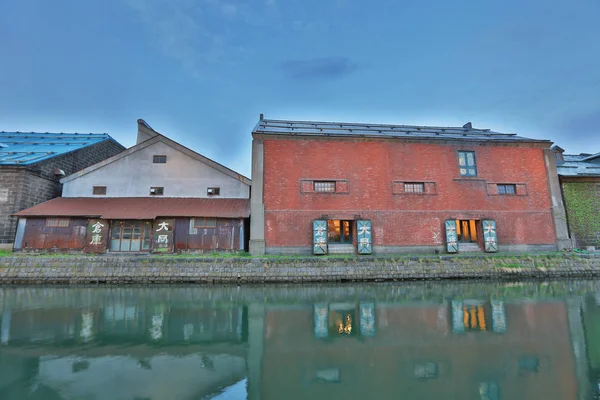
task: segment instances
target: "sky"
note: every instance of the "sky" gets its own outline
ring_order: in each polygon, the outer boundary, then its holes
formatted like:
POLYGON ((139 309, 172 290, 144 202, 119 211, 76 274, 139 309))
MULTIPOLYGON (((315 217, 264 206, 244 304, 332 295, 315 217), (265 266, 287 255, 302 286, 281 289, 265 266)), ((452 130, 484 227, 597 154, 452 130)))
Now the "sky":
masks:
POLYGON ((600 0, 462 0, 102 0, 0 0, 0 131, 108 133, 127 147, 135 145, 138 118, 143 118, 153 129, 243 174, 250 177, 251 131, 263 112, 264 118, 448 126, 461 126, 470 120, 475 127, 551 140, 570 153, 600 153, 600 0))

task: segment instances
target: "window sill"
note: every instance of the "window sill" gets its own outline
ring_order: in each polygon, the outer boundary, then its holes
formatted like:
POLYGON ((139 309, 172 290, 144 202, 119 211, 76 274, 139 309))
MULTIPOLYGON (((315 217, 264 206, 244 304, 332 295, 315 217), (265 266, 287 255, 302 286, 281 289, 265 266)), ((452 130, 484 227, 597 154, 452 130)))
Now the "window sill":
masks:
POLYGON ((395 196, 433 196, 437 195, 437 193, 391 193, 395 196))
POLYGON ((454 181, 485 181, 485 179, 477 177, 462 177, 458 178, 453 178, 454 181))

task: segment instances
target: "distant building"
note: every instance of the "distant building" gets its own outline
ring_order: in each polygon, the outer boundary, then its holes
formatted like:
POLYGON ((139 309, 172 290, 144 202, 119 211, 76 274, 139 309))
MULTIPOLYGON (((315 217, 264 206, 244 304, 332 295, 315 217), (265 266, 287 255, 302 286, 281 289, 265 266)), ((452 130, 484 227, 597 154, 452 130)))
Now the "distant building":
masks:
POLYGON ((136 145, 121 153, 64 178, 63 197, 39 205, 16 214, 20 219, 15 248, 26 250, 38 249, 83 250, 87 252, 156 252, 221 250, 226 251, 244 250, 249 236, 248 231, 250 180, 240 174, 187 148, 155 131, 142 120, 138 120, 138 136, 136 145))
POLYGON ((576 247, 582 248, 593 247, 600 249, 600 153, 572 155, 564 154, 564 150, 557 146, 553 146, 557 159, 557 169, 563 194, 566 209, 570 235, 576 247))
POLYGON ((252 177, 254 182, 251 204, 251 234, 250 249, 253 254, 276 253, 356 253, 360 254, 409 252, 526 251, 556 250, 570 247, 551 142, 473 128, 470 123, 462 127, 440 127, 274 120, 261 118, 253 131, 252 177))
POLYGON ((0 248, 12 249, 18 219, 12 215, 19 211, 54 198, 61 195, 61 185, 59 180, 66 175, 72 174, 89 166, 123 151, 124 147, 106 134, 83 134, 6 132, 2 131, 0 135, 0 248))

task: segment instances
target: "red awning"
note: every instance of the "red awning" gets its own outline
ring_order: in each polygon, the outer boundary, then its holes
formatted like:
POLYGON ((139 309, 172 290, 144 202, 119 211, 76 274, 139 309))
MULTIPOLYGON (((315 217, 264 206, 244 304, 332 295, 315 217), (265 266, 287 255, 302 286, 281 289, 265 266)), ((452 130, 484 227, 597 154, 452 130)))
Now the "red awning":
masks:
POLYGON ((155 197, 103 198, 67 198, 63 197, 54 199, 19 212, 13 215, 21 217, 87 217, 107 219, 133 219, 137 220, 152 219, 159 217, 199 217, 244 218, 249 217, 250 199, 180 198, 155 197))

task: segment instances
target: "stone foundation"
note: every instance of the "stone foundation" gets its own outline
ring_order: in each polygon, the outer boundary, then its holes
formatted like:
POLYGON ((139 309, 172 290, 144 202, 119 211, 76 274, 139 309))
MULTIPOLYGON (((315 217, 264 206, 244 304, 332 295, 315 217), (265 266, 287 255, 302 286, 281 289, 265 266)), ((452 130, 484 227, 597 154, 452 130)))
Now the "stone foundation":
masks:
POLYGON ((548 255, 522 256, 497 256, 475 255, 471 256, 379 257, 364 257, 330 258, 320 257, 268 258, 233 258, 229 259, 149 256, 67 256, 63 257, 23 256, 0 257, 0 283, 9 284, 119 284, 138 283, 142 284, 205 283, 263 283, 280 282, 287 283, 361 281, 410 280, 445 279, 491 279, 495 280, 537 278, 582 277, 600 277, 600 255, 594 254, 557 253, 548 255))

